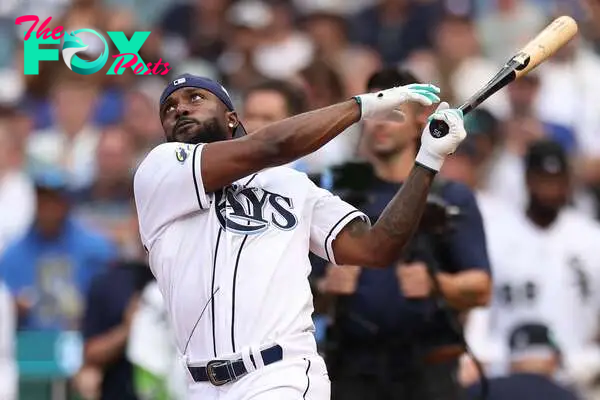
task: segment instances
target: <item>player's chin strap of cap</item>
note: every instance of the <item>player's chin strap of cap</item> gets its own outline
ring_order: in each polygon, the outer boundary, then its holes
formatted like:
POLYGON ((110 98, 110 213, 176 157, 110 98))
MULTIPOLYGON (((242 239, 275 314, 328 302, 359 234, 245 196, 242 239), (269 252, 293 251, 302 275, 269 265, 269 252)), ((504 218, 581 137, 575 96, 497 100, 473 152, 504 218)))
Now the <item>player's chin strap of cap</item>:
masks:
POLYGON ((240 138, 246 135, 247 135, 247 133, 241 121, 238 121, 237 124, 232 127, 233 128, 233 132, 232 137, 234 139, 240 138))
MULTIPOLYGON (((242 358, 237 360, 213 360, 209 362, 204 366, 197 367, 188 365, 188 369, 195 382, 209 382, 216 386, 221 386, 239 379, 249 373, 242 358)), ((265 366, 274 363, 283 359, 283 348, 279 345, 275 345, 263 350, 259 352, 265 366)), ((254 365, 259 364, 251 353, 250 358, 254 365)))

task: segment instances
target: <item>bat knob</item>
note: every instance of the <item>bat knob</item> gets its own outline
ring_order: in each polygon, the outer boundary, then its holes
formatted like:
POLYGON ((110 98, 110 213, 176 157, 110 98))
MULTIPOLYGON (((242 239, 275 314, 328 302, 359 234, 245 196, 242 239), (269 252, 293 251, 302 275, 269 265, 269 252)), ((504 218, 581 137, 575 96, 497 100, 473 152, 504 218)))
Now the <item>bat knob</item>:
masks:
POLYGON ((449 133, 449 128, 448 124, 444 121, 440 120, 432 120, 429 125, 429 133, 435 138, 441 138, 445 136, 449 133))

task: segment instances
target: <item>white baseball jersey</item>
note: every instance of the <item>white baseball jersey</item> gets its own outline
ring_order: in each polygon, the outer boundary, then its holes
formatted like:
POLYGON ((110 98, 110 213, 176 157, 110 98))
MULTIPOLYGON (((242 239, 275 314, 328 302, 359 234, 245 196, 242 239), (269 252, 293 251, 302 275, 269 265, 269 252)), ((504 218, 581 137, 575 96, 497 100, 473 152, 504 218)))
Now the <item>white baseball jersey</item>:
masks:
POLYGON ((488 249, 493 271, 494 295, 490 311, 490 334, 505 345, 514 327, 527 322, 539 322, 547 324, 554 334, 558 344, 564 352, 568 363, 596 353, 595 336, 598 332, 600 276, 600 228, 597 223, 573 210, 564 210, 549 228, 543 229, 536 226, 525 216, 515 215, 508 224, 506 220, 499 226, 505 228, 490 230, 488 238, 488 249))
POLYGON ((311 315, 313 310, 312 295, 307 278, 311 270, 308 256, 309 250, 335 264, 332 246, 334 239, 347 223, 358 217, 368 221, 366 216, 339 198, 313 184, 305 174, 283 167, 271 168, 241 179, 224 189, 207 194, 202 183, 201 162, 204 146, 176 143, 166 143, 154 148, 139 166, 134 178, 134 191, 142 241, 149 254, 150 266, 156 278, 171 318, 179 350, 191 360, 207 360, 239 352, 246 346, 256 346, 286 337, 304 333, 311 337, 310 349, 315 349, 311 315))

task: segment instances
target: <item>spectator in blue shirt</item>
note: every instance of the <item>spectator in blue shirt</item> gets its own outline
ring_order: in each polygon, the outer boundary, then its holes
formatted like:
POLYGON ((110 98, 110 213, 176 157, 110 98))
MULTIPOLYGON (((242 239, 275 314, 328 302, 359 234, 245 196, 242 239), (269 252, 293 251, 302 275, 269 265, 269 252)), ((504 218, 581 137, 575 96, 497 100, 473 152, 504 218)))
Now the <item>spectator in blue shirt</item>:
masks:
MULTIPOLYGON (((517 326, 509 338, 509 345, 511 356, 511 373, 507 376, 495 378, 488 381, 489 388, 487 400, 577 400, 582 398, 574 390, 558 383, 554 378, 559 369, 560 363, 560 350, 554 342, 547 327, 543 325, 534 323, 517 326)), ((481 392, 481 383, 476 383, 467 389, 469 399, 478 399, 481 392)))
MULTIPOLYGON (((420 228, 405 258, 386 269, 373 270, 359 266, 329 267, 317 285, 320 291, 337 296, 335 320, 330 332, 331 343, 337 346, 326 357, 332 382, 332 399, 354 399, 451 400, 463 398, 464 394, 456 379, 459 358, 464 351, 458 319, 459 314, 487 303, 491 289, 490 273, 482 219, 473 193, 464 184, 438 180, 433 191, 437 196, 437 204, 444 204, 444 212, 458 209, 460 214, 453 222, 453 229, 436 238, 431 234, 424 235, 422 229, 432 216, 429 211, 425 212, 420 228), (436 281, 439 285, 443 302, 436 294, 436 281)), ((422 128, 430 111, 413 104, 402 105, 390 120, 366 121, 363 138, 364 149, 371 162, 371 179, 365 181, 365 187, 357 191, 364 199, 351 200, 375 222, 407 176, 413 164, 422 128)), ((409 73, 391 69, 378 72, 370 80, 367 88, 371 91, 414 83, 416 79, 409 73)), ((360 174, 352 173, 352 181, 359 179, 360 174)), ((439 221, 437 214, 432 221, 439 221)))
POLYGON ((17 302, 20 330, 78 330, 84 303, 84 299, 91 280, 97 273, 105 269, 108 264, 116 255, 116 248, 110 241, 96 233, 80 226, 70 215, 71 206, 67 189, 67 181, 61 173, 53 170, 47 170, 37 175, 35 181, 37 206, 33 224, 22 238, 8 246, 0 261, 0 274, 15 297, 17 302))

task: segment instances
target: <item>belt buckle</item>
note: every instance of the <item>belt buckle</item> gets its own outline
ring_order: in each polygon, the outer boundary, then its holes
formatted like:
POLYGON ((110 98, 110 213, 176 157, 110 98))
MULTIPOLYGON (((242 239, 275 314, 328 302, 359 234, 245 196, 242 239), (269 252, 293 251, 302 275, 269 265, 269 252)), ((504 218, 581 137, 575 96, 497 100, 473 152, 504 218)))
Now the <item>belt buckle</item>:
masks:
POLYGON ((213 360, 207 363, 206 368, 207 377, 211 384, 215 386, 221 386, 228 383, 232 380, 231 378, 223 380, 218 380, 215 372, 214 368, 223 366, 228 365, 231 361, 221 360, 213 360))

